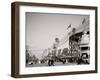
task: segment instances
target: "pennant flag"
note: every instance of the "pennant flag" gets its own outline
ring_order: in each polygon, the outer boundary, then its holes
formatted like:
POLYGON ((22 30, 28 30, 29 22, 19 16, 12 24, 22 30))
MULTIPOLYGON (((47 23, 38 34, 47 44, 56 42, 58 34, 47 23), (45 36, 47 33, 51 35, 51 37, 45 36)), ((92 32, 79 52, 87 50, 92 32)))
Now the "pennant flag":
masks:
POLYGON ((83 25, 86 21, 85 17, 82 22, 83 25))
POLYGON ((71 23, 67 28, 68 30, 71 26, 71 23))

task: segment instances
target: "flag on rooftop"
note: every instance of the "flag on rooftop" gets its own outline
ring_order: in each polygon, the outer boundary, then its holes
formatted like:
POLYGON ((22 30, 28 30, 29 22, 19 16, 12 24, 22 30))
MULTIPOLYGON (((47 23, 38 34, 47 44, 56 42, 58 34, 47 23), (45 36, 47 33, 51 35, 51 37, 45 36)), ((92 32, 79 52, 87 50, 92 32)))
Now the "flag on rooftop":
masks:
POLYGON ((83 25, 86 21, 85 17, 82 22, 83 25))
POLYGON ((68 30, 71 26, 71 23, 67 28, 68 30))

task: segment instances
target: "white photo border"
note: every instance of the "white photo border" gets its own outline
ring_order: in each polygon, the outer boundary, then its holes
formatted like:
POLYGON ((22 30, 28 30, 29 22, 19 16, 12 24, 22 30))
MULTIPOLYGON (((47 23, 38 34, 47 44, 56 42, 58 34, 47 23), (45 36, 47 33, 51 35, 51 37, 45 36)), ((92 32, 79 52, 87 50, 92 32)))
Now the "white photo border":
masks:
POLYGON ((19 16, 20 14, 19 19, 20 22, 19 27, 20 32, 19 39, 20 39, 19 48, 20 49, 19 52, 19 73, 20 75, 27 74, 35 74, 50 73, 65 72, 69 72, 84 71, 90 71, 95 70, 95 33, 96 35, 95 30, 95 10, 84 9, 66 8, 46 7, 30 6, 26 6, 24 5, 23 7, 23 5, 19 7, 19 13, 20 11, 19 16), (74 65, 74 67, 72 66, 61 66, 45 67, 36 67, 26 68, 25 63, 25 13, 27 12, 32 12, 47 13, 54 13, 69 14, 75 14, 86 15, 90 15, 90 57, 91 55, 90 60, 90 64, 88 65, 74 65))

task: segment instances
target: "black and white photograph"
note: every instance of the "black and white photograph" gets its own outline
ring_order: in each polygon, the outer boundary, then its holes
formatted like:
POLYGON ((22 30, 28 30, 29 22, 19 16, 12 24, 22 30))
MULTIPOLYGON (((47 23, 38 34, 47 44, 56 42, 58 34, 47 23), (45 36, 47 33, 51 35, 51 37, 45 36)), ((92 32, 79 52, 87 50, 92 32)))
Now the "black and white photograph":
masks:
POLYGON ((25 51, 26 49, 25 56, 26 54, 25 59, 26 67, 36 67, 49 66, 47 67, 56 66, 68 66, 73 65, 71 66, 78 65, 89 65, 90 63, 90 56, 91 58, 90 51, 90 17, 89 15, 75 14, 71 14, 47 13, 30 12, 26 12, 25 15, 26 20, 25 21, 25 51))
POLYGON ((13 3, 12 4, 12 57, 11 55, 12 61, 12 76, 17 77, 32 77, 45 76, 66 75, 78 74, 93 73, 97 73, 97 29, 97 7, 93 6, 70 5, 53 4, 37 3, 17 2, 13 3))

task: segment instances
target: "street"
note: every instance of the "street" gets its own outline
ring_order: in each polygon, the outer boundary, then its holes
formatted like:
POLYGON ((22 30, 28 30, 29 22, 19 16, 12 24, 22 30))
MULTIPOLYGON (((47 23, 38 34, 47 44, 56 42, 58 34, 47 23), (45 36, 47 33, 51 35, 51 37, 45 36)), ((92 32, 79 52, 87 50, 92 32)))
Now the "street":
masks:
MULTIPOLYGON (((32 65, 26 64, 26 67, 39 67, 44 66, 48 66, 48 63, 38 63, 34 64, 30 64, 32 65)), ((55 61, 54 66, 66 66, 73 65, 77 65, 77 63, 67 63, 63 64, 62 62, 56 62, 55 61)))

